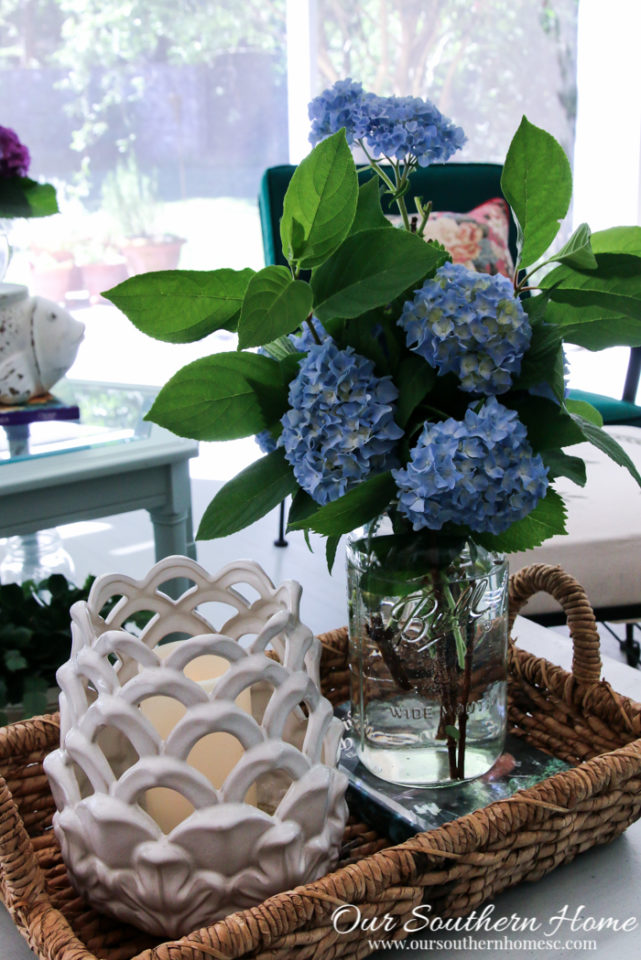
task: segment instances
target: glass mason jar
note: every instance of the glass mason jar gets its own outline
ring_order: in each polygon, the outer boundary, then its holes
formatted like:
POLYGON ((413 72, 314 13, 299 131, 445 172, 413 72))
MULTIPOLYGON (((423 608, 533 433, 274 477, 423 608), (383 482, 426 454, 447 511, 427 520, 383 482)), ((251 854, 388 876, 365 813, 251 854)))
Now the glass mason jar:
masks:
POLYGON ((397 784, 417 786, 437 785, 472 779, 486 773, 504 750, 507 716, 507 561, 471 543, 444 541, 433 534, 383 535, 379 523, 352 535, 347 548, 352 730, 361 762, 378 777, 397 784))

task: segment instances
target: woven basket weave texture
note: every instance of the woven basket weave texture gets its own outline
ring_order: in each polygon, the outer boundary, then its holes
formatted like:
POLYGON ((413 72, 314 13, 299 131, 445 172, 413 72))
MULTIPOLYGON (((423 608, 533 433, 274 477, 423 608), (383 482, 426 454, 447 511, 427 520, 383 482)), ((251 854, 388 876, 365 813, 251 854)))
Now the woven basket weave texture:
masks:
MULTIPOLYGON (((574 765, 540 784, 394 847, 361 823, 349 822, 343 841, 342 858, 336 871, 311 884, 281 894, 176 941, 164 943, 94 912, 71 888, 51 826, 54 805, 42 767, 43 757, 60 742, 57 716, 35 718, 0 730, 0 893, 17 926, 37 955, 45 960, 191 960, 250 958, 257 960, 360 958, 370 952, 365 933, 339 934, 332 928, 331 913, 341 903, 358 903, 363 917, 394 916, 398 927, 386 936, 399 939, 414 907, 427 902, 438 916, 463 916, 504 889, 525 880, 534 881, 591 846, 610 841, 641 815, 641 705, 617 695, 600 676, 599 642, 593 613, 582 588, 559 568, 536 564, 513 576, 510 583, 510 624, 528 598, 541 589, 551 593, 565 609, 575 650, 571 674, 510 644, 509 679, 509 716, 512 733, 574 765)), ((323 635, 322 681, 325 695, 336 704, 348 700, 347 632, 343 629, 323 635)))

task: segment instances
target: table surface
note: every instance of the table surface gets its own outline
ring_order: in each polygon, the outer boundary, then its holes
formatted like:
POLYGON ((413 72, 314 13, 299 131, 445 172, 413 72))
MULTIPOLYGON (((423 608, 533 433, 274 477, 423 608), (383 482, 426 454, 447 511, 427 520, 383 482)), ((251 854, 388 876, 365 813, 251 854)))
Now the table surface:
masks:
MULTIPOLYGON (((571 863, 560 867, 535 884, 523 884, 505 892, 497 898, 490 923, 502 917, 534 918, 539 925, 537 932, 475 933, 415 933, 416 948, 381 952, 373 957, 396 955, 412 960, 430 956, 447 958, 453 950, 428 943, 428 937, 460 941, 466 936, 477 944, 463 944, 454 954, 462 960, 472 960, 484 952, 491 957, 499 955, 510 960, 533 960, 535 955, 551 960, 565 956, 569 948, 574 952, 588 950, 590 955, 609 960, 638 960, 641 931, 641 821, 634 824, 616 842, 585 852, 571 863), (497 953, 496 948, 482 947, 481 941, 505 936, 511 940, 511 945, 497 953), (612 929, 612 920, 621 924, 630 918, 640 927, 630 932, 612 929), (590 932, 590 919, 611 921, 608 928, 590 932), (548 940, 550 945, 536 950, 523 944, 524 940, 548 940), (595 941, 595 948, 575 943, 584 940, 595 941), (578 911, 581 918, 571 923, 578 911), (573 948, 565 944, 573 940, 573 948)), ((563 636, 544 629, 522 618, 517 618, 513 634, 522 647, 569 669, 571 661, 571 647, 563 636)), ((4 960, 33 960, 33 954, 15 928, 6 910, 0 905, 0 957, 4 960)), ((617 691, 636 700, 641 699, 641 674, 620 662, 604 658, 603 675, 617 691)))

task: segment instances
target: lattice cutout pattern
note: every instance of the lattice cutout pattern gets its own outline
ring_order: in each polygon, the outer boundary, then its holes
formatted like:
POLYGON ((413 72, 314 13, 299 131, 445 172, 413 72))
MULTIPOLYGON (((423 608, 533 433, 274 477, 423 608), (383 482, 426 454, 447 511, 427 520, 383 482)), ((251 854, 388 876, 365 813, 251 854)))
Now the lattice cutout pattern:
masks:
POLYGON ((286 889, 324 875, 336 860, 346 820, 345 779, 335 768, 341 726, 319 689, 319 642, 299 619, 300 585, 289 581, 276 588, 258 565, 247 561, 228 565, 213 577, 188 558, 171 557, 158 563, 143 581, 113 575, 97 578, 87 601, 72 606, 72 653, 59 671, 62 746, 47 757, 46 768, 57 809, 53 823, 72 882, 96 908, 152 932, 175 937, 286 889), (197 607, 225 604, 229 614, 216 631, 197 607), (121 626, 140 609, 155 612, 138 637, 121 626), (160 586, 178 576, 192 583, 177 600, 168 596, 160 586), (113 595, 122 597, 103 620, 100 611, 113 595), (166 644, 162 643, 176 633, 186 638, 166 644))

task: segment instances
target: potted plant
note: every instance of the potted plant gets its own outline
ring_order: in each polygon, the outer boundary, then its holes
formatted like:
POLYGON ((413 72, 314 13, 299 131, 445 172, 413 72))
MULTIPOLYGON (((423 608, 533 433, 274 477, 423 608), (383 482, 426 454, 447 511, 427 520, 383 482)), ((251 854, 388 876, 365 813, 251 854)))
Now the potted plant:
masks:
POLYGON ((158 227, 159 207, 156 176, 141 171, 134 155, 130 153, 127 158, 119 163, 105 178, 102 191, 103 207, 117 224, 122 237, 120 248, 126 261, 129 274, 134 275, 151 271, 176 269, 184 239, 163 231, 158 227))

